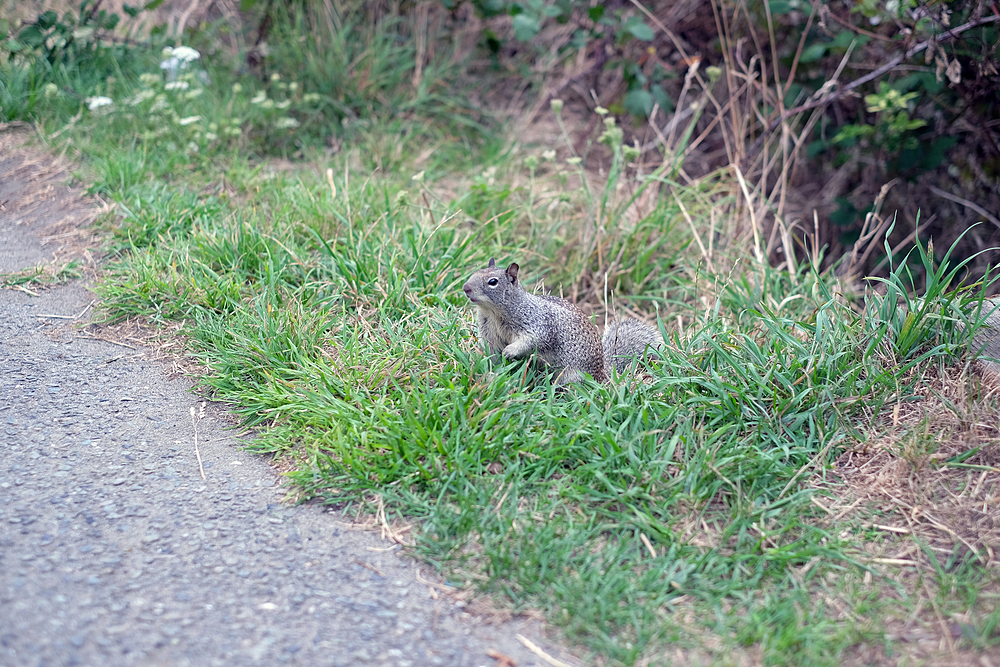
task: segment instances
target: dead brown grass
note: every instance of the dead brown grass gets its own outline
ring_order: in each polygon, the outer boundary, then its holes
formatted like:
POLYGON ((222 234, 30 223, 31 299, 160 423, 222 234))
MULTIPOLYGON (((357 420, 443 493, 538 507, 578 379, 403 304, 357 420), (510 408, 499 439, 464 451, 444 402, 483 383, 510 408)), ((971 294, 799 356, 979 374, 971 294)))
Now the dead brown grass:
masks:
POLYGON ((815 486, 832 494, 831 502, 822 504, 831 517, 855 518, 862 526, 890 535, 910 537, 901 548, 886 554, 885 547, 891 540, 859 546, 869 556, 907 562, 887 564, 911 566, 926 571, 932 568, 926 550, 944 555, 962 551, 985 567, 1000 568, 1000 520, 995 511, 1000 502, 1000 392, 979 381, 979 376, 961 366, 932 370, 922 385, 920 401, 898 403, 871 426, 876 436, 844 452, 835 463, 835 482, 815 486))
POLYGON ((53 156, 30 145, 33 133, 29 125, 19 122, 0 124, 0 174, 4 180, 0 191, 0 213, 11 226, 27 226, 51 256, 42 269, 42 275, 52 275, 73 260, 78 260, 78 268, 92 277, 96 275, 100 254, 97 248, 98 234, 93 225, 96 219, 110 210, 110 205, 98 199, 86 197, 74 183, 69 162, 63 156, 53 156))

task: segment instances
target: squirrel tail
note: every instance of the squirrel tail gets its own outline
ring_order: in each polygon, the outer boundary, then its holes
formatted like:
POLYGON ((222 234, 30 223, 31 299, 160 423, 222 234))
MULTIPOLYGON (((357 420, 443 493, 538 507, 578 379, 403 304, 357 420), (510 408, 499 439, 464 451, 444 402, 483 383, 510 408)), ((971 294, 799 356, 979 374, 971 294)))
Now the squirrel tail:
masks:
POLYGON ((614 367, 618 373, 624 372, 636 357, 650 357, 650 352, 664 348, 664 342, 659 329, 641 321, 629 318, 609 322, 602 340, 605 362, 610 367, 614 367))

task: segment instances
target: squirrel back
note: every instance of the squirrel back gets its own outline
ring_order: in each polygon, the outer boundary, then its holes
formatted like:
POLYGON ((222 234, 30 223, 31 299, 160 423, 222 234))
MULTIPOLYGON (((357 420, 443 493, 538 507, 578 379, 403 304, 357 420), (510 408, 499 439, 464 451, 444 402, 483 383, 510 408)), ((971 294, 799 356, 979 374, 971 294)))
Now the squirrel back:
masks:
POLYGON ((600 383, 608 380, 612 363, 619 372, 624 371, 633 358, 645 354, 649 348, 658 349, 664 344, 657 329, 635 319, 626 319, 609 324, 602 341, 597 328, 576 305, 563 298, 550 295, 534 295, 525 291, 518 278, 519 266, 514 262, 505 270, 498 268, 492 258, 487 268, 475 272, 463 286, 464 293, 477 307, 478 332, 491 353, 509 359, 517 359, 536 353, 547 364, 559 370, 555 383, 563 384, 580 380, 585 372, 600 383))

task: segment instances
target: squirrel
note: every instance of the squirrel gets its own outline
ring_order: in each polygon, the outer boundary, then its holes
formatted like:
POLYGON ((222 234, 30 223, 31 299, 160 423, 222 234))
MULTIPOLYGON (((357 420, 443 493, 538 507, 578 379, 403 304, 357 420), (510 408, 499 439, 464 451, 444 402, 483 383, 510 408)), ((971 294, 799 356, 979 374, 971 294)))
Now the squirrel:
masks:
POLYGON ((550 295, 537 295, 526 292, 518 278, 519 264, 511 263, 506 270, 498 268, 492 257, 487 268, 475 272, 463 286, 466 296, 477 306, 479 335, 485 342, 489 352, 510 359, 523 358, 534 352, 548 365, 558 370, 556 384, 561 385, 582 380, 584 372, 603 384, 609 380, 612 366, 619 372, 624 372, 634 358, 646 355, 649 351, 662 349, 664 342, 658 329, 641 321, 628 318, 609 323, 602 340, 597 328, 576 305, 565 299, 550 295))

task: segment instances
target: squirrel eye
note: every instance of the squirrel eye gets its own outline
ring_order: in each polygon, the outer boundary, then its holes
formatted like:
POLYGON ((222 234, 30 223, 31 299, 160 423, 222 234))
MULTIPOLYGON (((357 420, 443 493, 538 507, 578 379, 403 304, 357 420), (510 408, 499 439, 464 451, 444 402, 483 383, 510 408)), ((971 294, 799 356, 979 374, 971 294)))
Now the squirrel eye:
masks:
POLYGON ((495 286, 499 283, 498 282, 497 278, 492 278, 488 280, 488 285, 491 286, 495 286))

